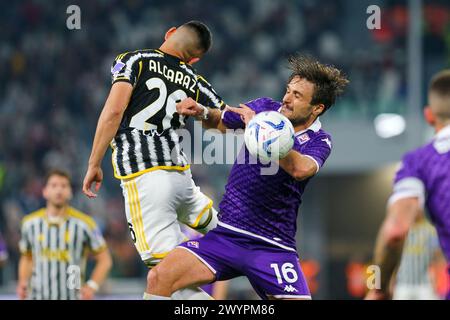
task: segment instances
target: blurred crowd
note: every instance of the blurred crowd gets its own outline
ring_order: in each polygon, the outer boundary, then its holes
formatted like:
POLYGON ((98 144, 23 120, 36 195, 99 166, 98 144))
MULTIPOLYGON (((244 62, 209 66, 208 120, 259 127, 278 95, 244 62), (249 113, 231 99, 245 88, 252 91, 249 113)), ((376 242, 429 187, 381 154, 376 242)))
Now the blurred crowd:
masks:
MULTIPOLYGON (((91 214, 102 228, 114 258, 113 277, 141 276, 144 271, 128 235, 119 183, 113 180, 109 154, 104 162, 105 182, 99 198, 90 202, 80 194, 80 186, 85 170, 97 119, 109 90, 110 80, 110 66, 115 56, 122 52, 159 46, 167 29, 193 19, 204 21, 210 26, 214 37, 213 49, 196 67, 215 87, 228 104, 236 104, 261 96, 281 98, 289 71, 286 67, 286 56, 296 52, 306 52, 343 69, 352 81, 348 91, 328 117, 369 117, 384 111, 405 112, 408 15, 404 1, 378 1, 382 7, 382 30, 367 31, 365 1, 323 0, 288 1, 283 0, 207 1, 195 0, 178 2, 134 0, 58 1, 35 0, 31 1, 12 1, 1 9, 0 89, 0 230, 6 243, 11 261, 17 261, 20 220, 23 216, 44 204, 41 195, 42 179, 49 168, 58 167, 69 170, 73 176, 74 206, 91 214), (66 26, 66 7, 75 3, 81 8, 81 30, 69 30, 66 26)), ((449 3, 427 1, 424 28, 424 53, 434 61, 448 59, 450 44, 449 3)), ((192 169, 197 182, 218 204, 222 193, 228 167, 224 166, 197 166, 192 169), (209 171, 214 171, 215 180, 211 181, 209 171)))

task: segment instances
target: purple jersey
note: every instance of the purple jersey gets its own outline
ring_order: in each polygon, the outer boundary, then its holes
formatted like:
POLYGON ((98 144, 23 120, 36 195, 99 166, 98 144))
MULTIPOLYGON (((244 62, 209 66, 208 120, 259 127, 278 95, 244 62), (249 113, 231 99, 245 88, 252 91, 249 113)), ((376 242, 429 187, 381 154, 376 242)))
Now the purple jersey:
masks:
POLYGON ((418 196, 420 200, 422 198, 431 220, 436 228, 440 244, 448 262, 450 259, 450 126, 447 126, 438 133, 431 143, 406 154, 403 158, 402 165, 395 177, 394 198, 397 193, 399 198, 403 198, 409 196, 418 196))
MULTIPOLYGON (((297 181, 280 167, 277 173, 273 175, 261 175, 261 168, 269 166, 249 161, 251 156, 244 144, 240 153, 244 152, 245 164, 239 164, 235 162, 230 173, 223 198, 219 206, 219 224, 229 229, 257 237, 271 243, 292 251, 296 251, 296 243, 295 239, 297 214, 301 201, 301 197, 309 180, 297 181)), ((318 171, 329 155, 331 150, 331 136, 321 129, 320 120, 317 121, 307 129, 296 133, 293 149, 310 158, 316 162, 318 171)), ((246 104, 257 113, 265 111, 278 111, 282 104, 269 98, 260 98, 246 104)), ((244 124, 238 114, 228 111, 223 114, 223 123, 230 129, 244 128, 244 124)))

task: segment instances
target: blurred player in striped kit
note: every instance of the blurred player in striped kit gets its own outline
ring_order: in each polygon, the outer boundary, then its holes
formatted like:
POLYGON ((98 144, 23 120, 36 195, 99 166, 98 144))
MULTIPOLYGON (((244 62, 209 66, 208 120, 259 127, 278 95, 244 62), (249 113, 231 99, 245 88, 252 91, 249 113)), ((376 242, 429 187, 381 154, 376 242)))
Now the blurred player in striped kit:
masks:
MULTIPOLYGON (((428 97, 429 104, 424 110, 425 119, 434 129, 436 134, 431 142, 413 151, 406 154, 403 158, 401 167, 397 173, 394 182, 393 194, 389 200, 387 216, 380 230, 376 245, 374 262, 381 268, 381 288, 369 291, 366 299, 387 299, 391 297, 391 293, 389 289, 389 284, 396 269, 400 262, 403 246, 409 231, 418 217, 423 216, 426 208, 430 218, 436 229, 440 244, 448 263, 450 259, 450 126, 450 70, 446 70, 437 74, 431 81, 428 97)), ((449 291, 446 299, 450 299, 449 291)))
POLYGON ((396 277, 396 281, 393 293, 393 299, 398 300, 434 300, 439 298, 435 290, 432 277, 430 273, 430 268, 433 263, 440 258, 442 254, 439 245, 439 241, 434 227, 422 216, 413 226, 409 232, 404 246, 400 266, 396 277))
POLYGON ((48 174, 43 191, 43 195, 47 202, 45 207, 26 216, 22 222, 21 239, 19 245, 22 256, 19 263, 19 275, 17 291, 19 299, 48 300, 73 300, 82 299, 89 300, 93 298, 95 293, 106 277, 112 264, 110 255, 103 238, 93 219, 68 205, 72 195, 69 175, 65 171, 55 170, 48 174), (96 263, 90 279, 80 288, 81 281, 84 277, 87 253, 92 253, 96 263))

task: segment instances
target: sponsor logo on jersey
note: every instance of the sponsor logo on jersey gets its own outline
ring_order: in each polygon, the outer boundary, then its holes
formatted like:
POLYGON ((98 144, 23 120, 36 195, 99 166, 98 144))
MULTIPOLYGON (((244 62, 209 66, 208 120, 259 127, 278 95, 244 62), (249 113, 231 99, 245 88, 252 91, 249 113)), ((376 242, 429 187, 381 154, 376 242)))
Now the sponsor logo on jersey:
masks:
POLYGON ((323 141, 329 146, 330 150, 332 147, 331 141, 327 138, 323 139, 320 140, 323 141))
POLYGON ((301 134, 298 138, 298 142, 299 140, 300 144, 302 144, 310 140, 310 138, 308 134, 309 133, 305 133, 301 134))
POLYGON ((198 250, 199 246, 199 242, 197 241, 188 241, 187 244, 188 247, 197 248, 198 250))
POLYGON ((114 65, 115 66, 111 68, 111 73, 115 75, 116 74, 120 71, 122 70, 122 69, 125 65, 126 64, 120 61, 119 61, 114 65))

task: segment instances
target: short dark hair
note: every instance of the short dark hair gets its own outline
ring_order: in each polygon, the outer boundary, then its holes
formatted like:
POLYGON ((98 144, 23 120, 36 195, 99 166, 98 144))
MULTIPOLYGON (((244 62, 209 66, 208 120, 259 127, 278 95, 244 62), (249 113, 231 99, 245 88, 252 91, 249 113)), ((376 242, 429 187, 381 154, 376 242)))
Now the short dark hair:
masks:
POLYGON ((323 113, 331 107, 335 102, 337 97, 343 93, 345 87, 349 82, 345 75, 338 69, 333 66, 323 64, 311 57, 306 55, 299 54, 288 57, 289 67, 292 71, 289 82, 295 77, 298 76, 314 84, 314 91, 311 102, 312 105, 321 104, 325 106, 323 113))
POLYGON ((56 169, 51 169, 46 175, 44 181, 44 185, 48 185, 47 184, 49 180, 52 176, 58 176, 66 178, 69 182, 70 184, 71 182, 71 178, 70 174, 66 171, 61 169, 55 168, 56 169))
POLYGON ((437 93, 439 95, 444 97, 445 96, 450 96, 450 69, 446 69, 434 75, 430 83, 429 90, 431 92, 437 93))
POLYGON ((203 23, 202 22, 193 20, 186 23, 181 26, 183 27, 187 27, 194 31, 196 34, 198 38, 199 42, 199 48, 197 48, 203 52, 201 53, 206 53, 211 48, 212 44, 212 34, 208 26, 203 23))

